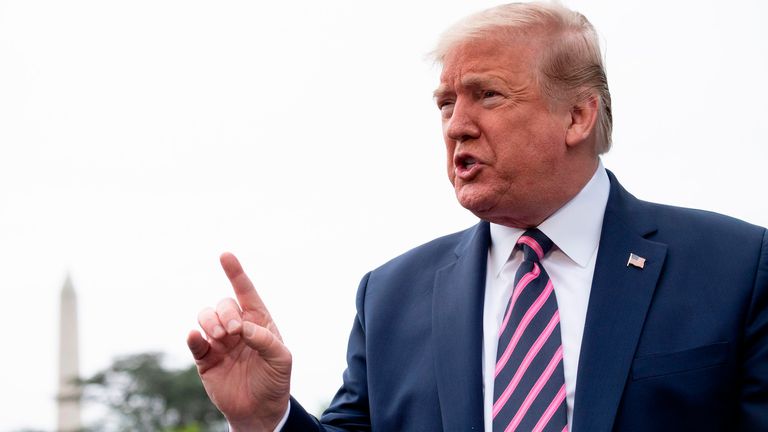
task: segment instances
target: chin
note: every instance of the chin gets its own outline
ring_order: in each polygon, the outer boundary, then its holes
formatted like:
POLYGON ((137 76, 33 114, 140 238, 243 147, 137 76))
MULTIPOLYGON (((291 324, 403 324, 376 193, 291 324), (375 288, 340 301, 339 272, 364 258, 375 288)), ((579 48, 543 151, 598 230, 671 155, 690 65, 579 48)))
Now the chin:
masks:
POLYGON ((479 218, 486 221, 507 226, 521 228, 525 228, 537 226, 535 218, 528 218, 523 215, 515 213, 509 210, 520 209, 520 206, 514 206, 513 208, 503 205, 505 203, 500 198, 499 194, 489 192, 481 193, 476 189, 472 190, 465 187, 456 189, 456 195, 460 204, 479 218))
POLYGON ((457 199, 462 206, 480 218, 485 219, 492 211, 493 207, 492 200, 487 196, 483 194, 477 193, 477 191, 467 191, 466 186, 463 188, 455 190, 457 199))

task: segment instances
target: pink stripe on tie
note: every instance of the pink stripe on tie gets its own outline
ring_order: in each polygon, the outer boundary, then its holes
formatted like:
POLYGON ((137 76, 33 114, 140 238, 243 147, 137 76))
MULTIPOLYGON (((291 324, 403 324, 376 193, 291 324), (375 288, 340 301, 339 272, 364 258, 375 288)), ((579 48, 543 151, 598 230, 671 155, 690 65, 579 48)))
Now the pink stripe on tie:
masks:
POLYGON ((513 307, 522 291, 531 281, 536 279, 540 274, 540 269, 537 263, 533 263, 533 267, 532 271, 524 275, 520 280, 514 289, 511 300, 498 333, 497 338, 499 338, 505 329, 511 314, 513 307))
POLYGON ((546 287, 524 315, 521 320, 504 352, 497 362, 494 377, 496 377, 504 367, 509 359, 521 337, 530 322, 539 311, 548 299, 548 298, 553 291, 553 285, 551 279, 547 283, 546 287))
POLYGON ((512 432, 518 427, 531 405, 554 372, 557 367, 562 360, 563 348, 560 346, 550 361, 545 370, 534 385, 520 407, 510 423, 505 430, 505 432, 512 432))
MULTIPOLYGON (((521 363, 515 374, 505 390, 494 403, 492 413, 494 419, 504 406, 512 394, 519 383, 528 367, 559 323, 559 311, 556 311, 545 329, 539 336, 531 347, 521 363)), ((559 349, 562 351, 562 347, 559 349)))
POLYGON ((551 419, 554 414, 559 408, 564 401, 566 396, 566 392, 565 383, 563 385, 541 417, 532 431, 533 432, 541 432, 546 426, 551 419))
POLYGON ((527 245, 533 249, 537 255, 540 261, 543 258, 544 254, 542 247, 539 244, 534 238, 524 235, 519 238, 518 243, 523 243, 527 245))

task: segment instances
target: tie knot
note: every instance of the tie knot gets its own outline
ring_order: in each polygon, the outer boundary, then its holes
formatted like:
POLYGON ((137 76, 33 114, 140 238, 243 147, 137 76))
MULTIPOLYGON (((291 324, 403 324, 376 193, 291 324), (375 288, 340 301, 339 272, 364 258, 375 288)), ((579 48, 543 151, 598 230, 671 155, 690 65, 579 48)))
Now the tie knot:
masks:
POLYGON ((517 243, 523 251, 525 256, 525 260, 539 262, 549 251, 553 247, 553 242, 543 233, 537 229, 530 229, 523 234, 518 240, 517 243))

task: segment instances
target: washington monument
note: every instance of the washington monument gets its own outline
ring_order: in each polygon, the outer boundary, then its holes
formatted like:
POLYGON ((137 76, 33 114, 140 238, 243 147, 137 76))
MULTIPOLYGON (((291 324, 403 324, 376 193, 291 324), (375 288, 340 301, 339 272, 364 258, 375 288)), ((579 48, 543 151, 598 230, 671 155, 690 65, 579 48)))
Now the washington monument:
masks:
POLYGON ((57 401, 58 415, 57 432, 76 432, 82 429, 80 405, 81 388, 77 381, 79 377, 79 365, 78 324, 76 296, 70 277, 68 275, 61 290, 60 309, 59 342, 59 379, 57 401))

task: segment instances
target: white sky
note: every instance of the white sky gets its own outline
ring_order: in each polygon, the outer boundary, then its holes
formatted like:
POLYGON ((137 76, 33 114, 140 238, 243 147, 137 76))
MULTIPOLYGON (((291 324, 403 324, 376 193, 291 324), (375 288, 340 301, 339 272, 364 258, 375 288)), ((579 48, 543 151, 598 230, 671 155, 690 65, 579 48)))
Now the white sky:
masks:
MULTIPOLYGON (((445 175, 438 113, 431 98, 439 72, 424 58, 441 31, 458 18, 498 2, 484 1, 301 1, 285 4, 245 1, 0 1, 0 266, 2 350, 0 356, 0 432, 25 427, 54 428, 58 292, 68 270, 80 297, 81 369, 86 376, 104 367, 117 355, 155 350, 167 352, 176 366, 189 362, 184 340, 200 309, 230 294, 216 257, 225 249, 237 253, 271 309, 295 358, 293 393, 311 410, 331 398, 340 382, 347 335, 353 319, 355 290, 362 274, 414 245, 473 224, 475 218, 456 204, 445 175)), ((768 6, 761 1, 619 2, 571 0, 564 3, 588 15, 607 45, 607 68, 614 104, 614 149, 603 162, 639 198, 723 212, 764 226, 768 225, 765 175, 768 127, 768 6)))

